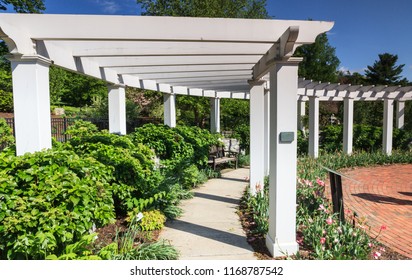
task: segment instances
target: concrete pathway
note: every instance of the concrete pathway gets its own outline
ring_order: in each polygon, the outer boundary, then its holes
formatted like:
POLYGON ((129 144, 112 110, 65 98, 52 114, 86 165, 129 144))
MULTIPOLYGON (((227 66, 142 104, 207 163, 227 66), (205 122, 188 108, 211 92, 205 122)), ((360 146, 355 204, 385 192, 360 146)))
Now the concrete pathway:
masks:
POLYGON ((160 235, 161 239, 167 240, 180 251, 180 260, 256 260, 253 249, 247 242, 245 233, 243 232, 239 218, 236 212, 239 201, 248 183, 244 178, 249 176, 249 169, 240 168, 222 174, 222 178, 212 179, 200 187, 194 190, 195 194, 194 198, 183 202, 181 206, 184 211, 183 216, 177 220, 167 222, 165 228, 160 235))
POLYGON ((344 174, 357 181, 359 183, 343 178, 342 182, 344 203, 346 208, 356 212, 361 217, 365 217, 367 224, 371 227, 370 231, 372 237, 378 236, 377 240, 406 257, 412 259, 412 165, 392 165, 388 166, 382 166, 362 168, 358 168, 351 170, 343 171, 344 174), (382 225, 385 225, 387 229, 380 231, 382 225))

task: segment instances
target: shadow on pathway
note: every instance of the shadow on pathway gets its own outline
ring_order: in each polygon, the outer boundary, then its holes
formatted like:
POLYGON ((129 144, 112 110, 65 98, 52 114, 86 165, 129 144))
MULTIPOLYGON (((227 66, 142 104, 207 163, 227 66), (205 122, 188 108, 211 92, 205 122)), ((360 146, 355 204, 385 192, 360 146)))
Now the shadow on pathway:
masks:
POLYGON ((165 228, 160 234, 160 238, 167 240, 180 251, 180 260, 256 260, 252 247, 248 244, 237 214, 237 207, 245 189, 248 184, 244 178, 249 176, 249 169, 240 168, 222 174, 222 178, 211 179, 202 186, 196 189, 194 198, 183 202, 181 206, 185 213, 179 219, 167 222, 165 228))

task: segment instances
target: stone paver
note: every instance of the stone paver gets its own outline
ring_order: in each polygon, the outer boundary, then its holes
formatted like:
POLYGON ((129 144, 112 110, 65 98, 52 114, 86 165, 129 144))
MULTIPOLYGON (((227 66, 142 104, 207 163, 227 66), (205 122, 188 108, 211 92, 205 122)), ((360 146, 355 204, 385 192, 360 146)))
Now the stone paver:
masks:
POLYGON ((194 198, 183 202, 181 206, 184 211, 183 216, 176 220, 167 222, 165 228, 161 233, 160 238, 167 240, 180 251, 180 260, 255 260, 254 252, 251 246, 247 242, 246 237, 236 212, 239 201, 248 183, 244 178, 249 176, 249 169, 238 169, 222 174, 222 178, 210 180, 202 186, 196 189, 194 198))
POLYGON ((343 178, 342 180, 345 208, 356 212, 359 217, 365 217, 368 225, 371 227, 371 236, 374 237, 379 234, 377 240, 405 256, 412 259, 412 165, 392 165, 390 166, 383 166, 363 168, 359 168, 344 171, 342 173, 359 182, 343 178), (387 229, 380 232, 381 225, 386 225, 387 229))

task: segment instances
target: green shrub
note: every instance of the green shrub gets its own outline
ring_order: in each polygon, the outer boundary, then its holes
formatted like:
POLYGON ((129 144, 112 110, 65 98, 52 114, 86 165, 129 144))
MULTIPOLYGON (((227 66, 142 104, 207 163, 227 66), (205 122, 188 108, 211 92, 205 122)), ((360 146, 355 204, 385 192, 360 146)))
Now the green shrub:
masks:
POLYGON ((49 150, 17 157, 5 154, 0 154, 0 192, 1 196, 0 211, 0 238, 2 242, 0 246, 0 258, 5 259, 42 259, 51 254, 59 255, 63 253, 66 246, 81 240, 82 236, 90 230, 93 225, 102 226, 112 222, 115 216, 110 182, 113 175, 113 169, 98 162, 91 158, 81 158, 71 151, 55 150, 49 150))
POLYGON ((70 125, 67 129, 65 133, 66 135, 70 135, 73 137, 80 137, 84 136, 91 135, 94 133, 98 132, 98 127, 90 122, 89 122, 81 120, 76 120, 73 125, 70 125))
POLYGON ((149 210, 151 211, 147 211, 143 212, 143 217, 139 222, 139 228, 144 231, 151 231, 163 228, 166 218, 159 210, 149 210))
POLYGON ((242 124, 234 128, 234 135, 232 135, 240 141, 240 149, 246 151, 247 155, 249 153, 250 147, 250 128, 249 124, 242 124))
POLYGON ((165 125, 146 124, 144 126, 137 128, 131 136, 133 143, 142 143, 155 150, 156 155, 163 161, 162 164, 169 167, 172 167, 183 161, 190 160, 193 158, 194 152, 193 148, 190 144, 185 142, 184 138, 173 129, 165 125))
POLYGON ((174 130, 184 138, 185 142, 191 145, 194 151, 193 158, 191 162, 195 164, 199 167, 203 167, 207 165, 209 155, 210 147, 214 145, 218 145, 220 141, 219 140, 220 134, 211 134, 208 130, 204 129, 194 126, 177 126, 174 130))
POLYGON ((14 144, 14 137, 11 129, 4 119, 0 118, 0 150, 4 148, 14 144))
MULTIPOLYGON (((353 130, 353 146, 354 150, 372 152, 380 150, 382 147, 383 128, 369 125, 354 125, 353 130)), ((329 152, 340 151, 342 150, 343 134, 343 127, 338 125, 325 126, 321 135, 321 145, 322 149, 329 152)), ((396 149, 408 150, 410 149, 409 145, 412 139, 412 132, 394 128, 393 131, 393 148, 396 149)))
POLYGON ((324 127, 324 128, 321 135, 321 146, 325 151, 329 151, 333 152, 338 150, 342 150, 343 144, 342 146, 343 132, 343 127, 338 125, 331 125, 324 127))
POLYGON ((308 152, 309 139, 307 135, 303 135, 305 134, 301 131, 299 129, 297 132, 297 151, 298 155, 300 155, 307 154, 308 152))
POLYGON ((115 185, 113 191, 117 214, 124 214, 128 211, 130 211, 139 206, 139 199, 149 198, 160 192, 158 188, 162 178, 160 173, 156 170, 154 160, 154 154, 149 148, 142 144, 138 143, 135 146, 128 137, 111 134, 106 131, 102 131, 91 135, 77 136, 70 139, 69 144, 76 153, 82 156, 92 157, 107 166, 111 166, 114 170, 113 175, 113 184, 115 185))
POLYGON ((12 92, 2 90, 1 88, 0 91, 0 112, 13 112, 13 96, 12 92))

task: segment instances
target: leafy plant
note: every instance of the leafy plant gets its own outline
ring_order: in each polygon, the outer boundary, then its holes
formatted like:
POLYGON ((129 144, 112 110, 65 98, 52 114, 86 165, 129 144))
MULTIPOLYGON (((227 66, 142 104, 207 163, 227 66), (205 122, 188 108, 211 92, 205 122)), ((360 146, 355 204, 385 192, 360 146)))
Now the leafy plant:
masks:
POLYGON ((170 245, 160 241, 152 243, 136 244, 136 238, 139 232, 139 222, 144 216, 140 214, 134 217, 131 222, 127 231, 123 235, 117 234, 114 242, 104 247, 100 250, 99 255, 102 259, 111 260, 176 260, 178 257, 178 253, 176 249, 170 245))
POLYGON ((146 231, 150 231, 159 229, 163 228, 166 218, 159 210, 151 210, 143 212, 143 218, 140 220, 138 225, 141 230, 146 231))
POLYGON ((4 148, 13 144, 14 144, 14 139, 13 134, 11 129, 8 125, 4 119, 0 118, 0 150, 4 148))
POLYGON ((57 150, 50 150, 17 157, 3 153, 0 157, 0 238, 3 242, 0 246, 0 258, 5 259, 43 259, 50 254, 59 255, 63 253, 67 245, 80 241, 82 237, 93 225, 102 226, 112 222, 114 218, 114 208, 112 194, 112 186, 108 183, 112 180, 113 169, 98 162, 91 158, 81 158, 71 151, 57 150))

